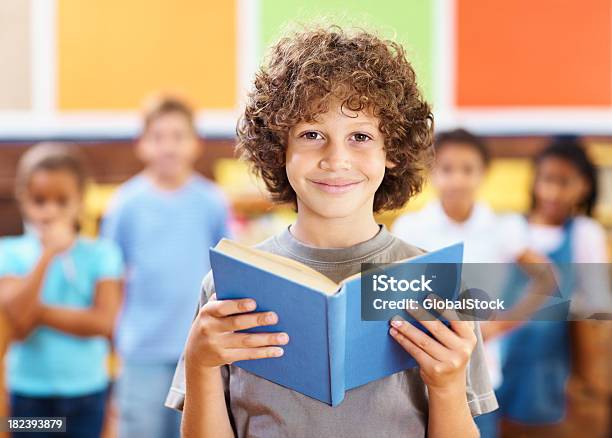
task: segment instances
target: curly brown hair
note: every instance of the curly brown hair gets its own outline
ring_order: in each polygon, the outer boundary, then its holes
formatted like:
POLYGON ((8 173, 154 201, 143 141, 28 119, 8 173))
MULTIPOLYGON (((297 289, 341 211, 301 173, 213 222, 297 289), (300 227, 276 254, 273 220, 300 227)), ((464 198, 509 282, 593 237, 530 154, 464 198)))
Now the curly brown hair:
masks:
POLYGON ((258 71, 244 111, 237 125, 238 142, 236 149, 241 158, 249 162, 254 173, 262 178, 273 199, 278 202, 290 202, 296 205, 296 195, 288 180, 285 167, 287 136, 290 128, 303 121, 312 122, 318 115, 326 112, 332 99, 340 99, 342 109, 346 107, 352 111, 368 110, 379 119, 379 129, 384 136, 386 158, 396 165, 386 169, 384 178, 375 195, 374 212, 399 208, 420 191, 425 178, 424 174, 431 162, 433 138, 433 117, 430 106, 424 99, 416 83, 415 71, 406 58, 404 47, 396 42, 382 39, 370 32, 359 30, 347 33, 337 26, 300 31, 283 38, 272 47, 265 65, 258 71))

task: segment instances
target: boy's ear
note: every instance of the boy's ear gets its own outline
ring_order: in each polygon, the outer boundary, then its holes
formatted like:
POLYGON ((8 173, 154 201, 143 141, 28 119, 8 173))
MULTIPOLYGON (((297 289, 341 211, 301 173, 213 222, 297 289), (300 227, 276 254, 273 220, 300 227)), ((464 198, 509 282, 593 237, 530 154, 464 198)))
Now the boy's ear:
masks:
POLYGON ((385 163, 385 167, 391 169, 395 168, 397 165, 391 161, 387 159, 385 163))
POLYGON ((135 154, 137 158, 141 161, 144 161, 146 157, 145 148, 143 137, 142 134, 137 140, 135 150, 135 154))
POLYGON ((195 140, 196 142, 196 159, 197 159, 201 158, 204 154, 206 146, 202 138, 200 137, 196 134, 195 140))

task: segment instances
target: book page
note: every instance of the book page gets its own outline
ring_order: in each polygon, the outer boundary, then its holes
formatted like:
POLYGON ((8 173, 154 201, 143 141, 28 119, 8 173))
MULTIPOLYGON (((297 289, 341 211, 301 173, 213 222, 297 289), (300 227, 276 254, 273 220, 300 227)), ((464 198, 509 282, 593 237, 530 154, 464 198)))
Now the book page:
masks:
POLYGON ((339 285, 317 271, 301 263, 291 259, 254 248, 227 239, 223 239, 214 247, 217 251, 257 267, 321 292, 328 295, 332 295, 339 291, 339 285))

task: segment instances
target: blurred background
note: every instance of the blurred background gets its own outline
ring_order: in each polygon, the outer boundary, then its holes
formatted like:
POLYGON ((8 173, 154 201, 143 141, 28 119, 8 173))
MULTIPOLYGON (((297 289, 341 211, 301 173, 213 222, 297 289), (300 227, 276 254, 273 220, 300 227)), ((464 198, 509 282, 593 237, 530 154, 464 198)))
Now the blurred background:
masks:
MULTIPOLYGON (((601 193, 595 217, 608 231, 608 245, 612 229, 612 0, 517 0, 501 2, 478 0, 356 0, 348 1, 314 0, 178 0, 1 0, 0 11, 0 236, 22 233, 22 223, 13 193, 16 164, 24 150, 43 139, 78 143, 88 161, 93 179, 87 191, 83 232, 96 236, 99 221, 116 186, 142 169, 132 146, 140 131, 139 109, 144 98, 156 92, 172 92, 187 97, 197 110, 197 127, 206 148, 196 167, 205 176, 217 182, 230 200, 235 238, 252 244, 280 230, 294 218, 290 207, 273 206, 241 162, 234 160, 235 124, 244 96, 268 45, 287 30, 314 19, 377 30, 381 34, 405 45, 427 99, 433 103, 437 130, 464 127, 485 137, 494 159, 481 195, 497 212, 524 212, 528 208, 533 156, 557 134, 582 136, 599 171, 601 193)), ((417 210, 433 195, 429 187, 417 198, 409 202, 405 210, 417 210)), ((381 215, 380 220, 390 226, 401 211, 381 215)))
MULTIPOLYGON (((596 217, 608 227, 612 226, 612 28, 611 0, 589 0, 588 7, 576 0, 551 0, 492 3, 477 0, 437 1, 317 1, 269 0, 212 2, 207 0, 151 1, 6 0, 0 3, 0 53, 3 59, 0 82, 0 234, 20 233, 21 222, 12 196, 15 165, 21 153, 35 141, 55 139, 72 141, 81 145, 92 166, 94 181, 88 193, 87 232, 96 233, 95 223, 115 185, 137 172, 140 166, 131 147, 140 130, 138 112, 144 97, 159 91, 175 92, 187 97, 198 110, 198 127, 207 148, 197 168, 205 175, 216 180, 233 200, 235 216, 247 241, 256 241, 276 230, 276 217, 239 164, 233 160, 234 130, 240 104, 267 46, 287 30, 323 17, 325 21, 372 28, 405 44, 427 98, 433 103, 437 130, 461 126, 486 136, 495 160, 482 196, 499 211, 522 211, 527 207, 531 157, 555 134, 576 134, 584 137, 600 170, 601 193, 596 217)), ((429 191, 406 207, 419 208, 429 191)), ((391 223, 394 214, 384 220, 391 223)))
MULTIPOLYGON (((531 157, 555 134, 582 135, 600 169, 601 193, 596 217, 609 228, 612 224, 612 26, 611 0, 590 0, 587 6, 574 0, 519 1, 496 3, 474 0, 400 1, 351 1, 237 0, 217 2, 203 0, 151 1, 6 0, 0 3, 0 53, 3 59, 0 82, 0 234, 20 233, 21 222, 12 196, 15 165, 22 151, 39 140, 66 140, 80 144, 91 164, 94 181, 88 193, 86 232, 96 233, 96 221, 114 187, 140 169, 131 147, 140 130, 138 111, 144 98, 154 92, 175 92, 187 97, 198 110, 198 129, 207 147, 197 169, 220 184, 233 201, 235 217, 245 241, 256 241, 276 230, 278 218, 233 156, 235 123, 242 100, 268 45, 287 30, 316 20, 369 28, 405 44, 426 96, 433 103, 437 131, 460 126, 485 136, 495 159, 482 195, 498 211, 523 211, 527 207, 531 157)), ((406 207, 417 209, 430 194, 426 189, 424 194, 406 207)), ((390 224, 397 213, 382 218, 390 224)), ((288 213, 278 208, 282 221, 288 213)))

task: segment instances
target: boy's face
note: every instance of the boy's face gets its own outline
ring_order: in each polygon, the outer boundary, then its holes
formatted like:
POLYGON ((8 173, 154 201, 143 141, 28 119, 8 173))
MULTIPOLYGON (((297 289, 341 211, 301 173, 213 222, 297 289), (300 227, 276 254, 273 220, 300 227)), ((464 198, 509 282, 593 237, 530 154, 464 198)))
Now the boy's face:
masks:
POLYGON ((485 172, 485 166, 481 156, 473 147, 467 144, 459 143, 449 143, 444 145, 437 151, 434 166, 432 172, 432 182, 442 200, 448 202, 474 202, 485 172))
POLYGON ((199 141, 188 118, 180 112, 170 112, 159 116, 152 121, 143 134, 138 145, 138 155, 148 168, 159 177, 171 179, 191 171, 200 151, 199 141))
POLYGON ((286 159, 286 170, 289 181, 297 196, 298 213, 307 212, 323 218, 341 218, 352 217, 356 219, 362 214, 372 216, 374 196, 384 177, 386 163, 383 134, 378 129, 379 119, 366 112, 354 112, 345 108, 341 113, 339 101, 329 105, 329 111, 318 116, 316 121, 299 123, 288 131, 286 159))

